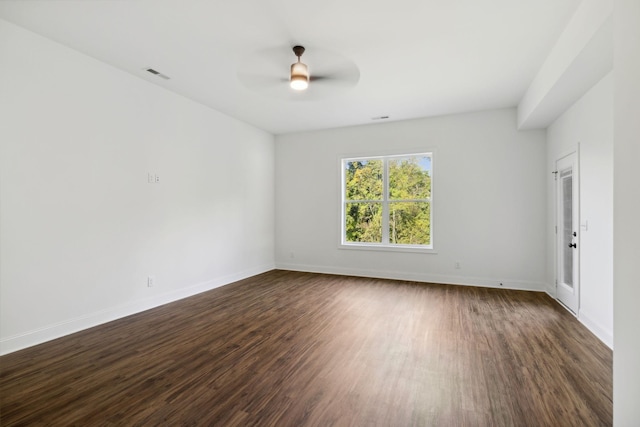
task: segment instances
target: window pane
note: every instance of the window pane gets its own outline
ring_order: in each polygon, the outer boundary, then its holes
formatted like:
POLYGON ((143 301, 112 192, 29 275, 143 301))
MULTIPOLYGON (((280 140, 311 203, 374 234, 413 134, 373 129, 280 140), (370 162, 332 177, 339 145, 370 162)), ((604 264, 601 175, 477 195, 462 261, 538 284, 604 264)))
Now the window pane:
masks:
POLYGON ((428 156, 410 156, 412 157, 395 158, 389 160, 389 199, 394 200, 427 199, 431 197, 431 158, 428 156))
POLYGON ((426 202, 394 202, 389 204, 389 244, 431 245, 430 234, 430 203, 426 202))
POLYGON ((381 243, 382 239, 382 203, 346 203, 345 208, 345 218, 346 242, 358 242, 381 243))
POLYGON ((355 161, 350 161, 345 163, 345 200, 382 200, 383 192, 383 165, 382 160, 359 160, 355 161))

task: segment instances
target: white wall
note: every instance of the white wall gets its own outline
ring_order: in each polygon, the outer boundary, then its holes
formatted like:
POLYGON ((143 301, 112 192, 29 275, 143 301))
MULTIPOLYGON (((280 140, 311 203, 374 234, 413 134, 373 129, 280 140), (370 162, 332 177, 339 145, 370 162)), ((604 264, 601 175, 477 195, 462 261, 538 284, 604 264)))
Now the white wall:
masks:
POLYGON ((1 351, 5 353, 274 268, 274 155, 273 136, 8 23, 0 19, 0 154, 1 248, 0 325, 1 351), (147 184, 147 172, 159 174, 161 183, 147 184), (155 275, 156 287, 147 288, 147 275, 155 275))
POLYGON ((638 222, 640 215, 640 181, 638 164, 640 157, 640 3, 636 0, 616 0, 614 11, 614 133, 614 317, 613 403, 614 409, 614 425, 622 427, 640 425, 640 335, 640 311, 637 306, 640 299, 640 229, 638 222))
MULTIPOLYGON (((556 160, 579 147, 580 199, 580 222, 588 227, 581 227, 579 238, 580 246, 580 304, 578 318, 609 346, 613 346, 613 74, 609 73, 551 125, 547 130, 547 175, 548 211, 547 282, 552 285, 555 280, 555 236, 552 229, 555 224, 555 183, 551 171, 555 170, 556 160)), ((547 291, 555 296, 555 285, 547 291)))
POLYGON ((287 269, 488 286, 497 286, 503 281, 504 287, 541 290, 545 289, 546 212, 545 131, 516 131, 516 109, 493 111, 277 136, 276 147, 276 266, 287 269), (340 249, 340 155, 357 155, 415 149, 435 149, 434 172, 433 238, 437 254, 361 251, 340 249), (454 270, 454 261, 461 261, 461 270, 454 270))

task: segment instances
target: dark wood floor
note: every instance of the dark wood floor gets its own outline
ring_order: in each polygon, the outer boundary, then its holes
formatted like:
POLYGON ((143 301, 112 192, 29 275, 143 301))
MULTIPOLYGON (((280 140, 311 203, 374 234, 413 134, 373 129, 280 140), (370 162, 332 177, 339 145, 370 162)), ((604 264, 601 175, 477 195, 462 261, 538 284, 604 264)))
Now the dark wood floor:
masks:
POLYGON ((0 358, 0 425, 81 425, 352 426, 597 426, 612 424, 612 352, 547 295, 540 293, 426 284, 279 271, 274 271, 0 358))

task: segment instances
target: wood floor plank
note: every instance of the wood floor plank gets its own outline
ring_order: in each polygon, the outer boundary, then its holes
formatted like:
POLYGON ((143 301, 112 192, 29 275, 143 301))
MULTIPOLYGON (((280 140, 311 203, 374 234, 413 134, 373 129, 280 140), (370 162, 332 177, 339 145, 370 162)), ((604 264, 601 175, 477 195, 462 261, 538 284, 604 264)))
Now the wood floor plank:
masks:
POLYGON ((551 298, 540 293, 336 276, 275 270, 202 294, 21 351, 0 357, 0 425, 141 425, 302 426, 604 426, 612 425, 612 352, 551 298))

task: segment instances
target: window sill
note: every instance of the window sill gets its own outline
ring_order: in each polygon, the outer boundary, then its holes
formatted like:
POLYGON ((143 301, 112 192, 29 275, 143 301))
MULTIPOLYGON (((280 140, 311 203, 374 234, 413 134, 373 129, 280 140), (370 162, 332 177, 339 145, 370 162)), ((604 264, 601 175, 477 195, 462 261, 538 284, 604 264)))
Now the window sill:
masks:
POLYGON ((414 253, 433 254, 437 254, 437 251, 433 248, 427 248, 415 246, 385 245, 359 244, 356 243, 352 244, 340 244, 338 249, 352 250, 371 251, 396 252, 409 252, 414 253))

